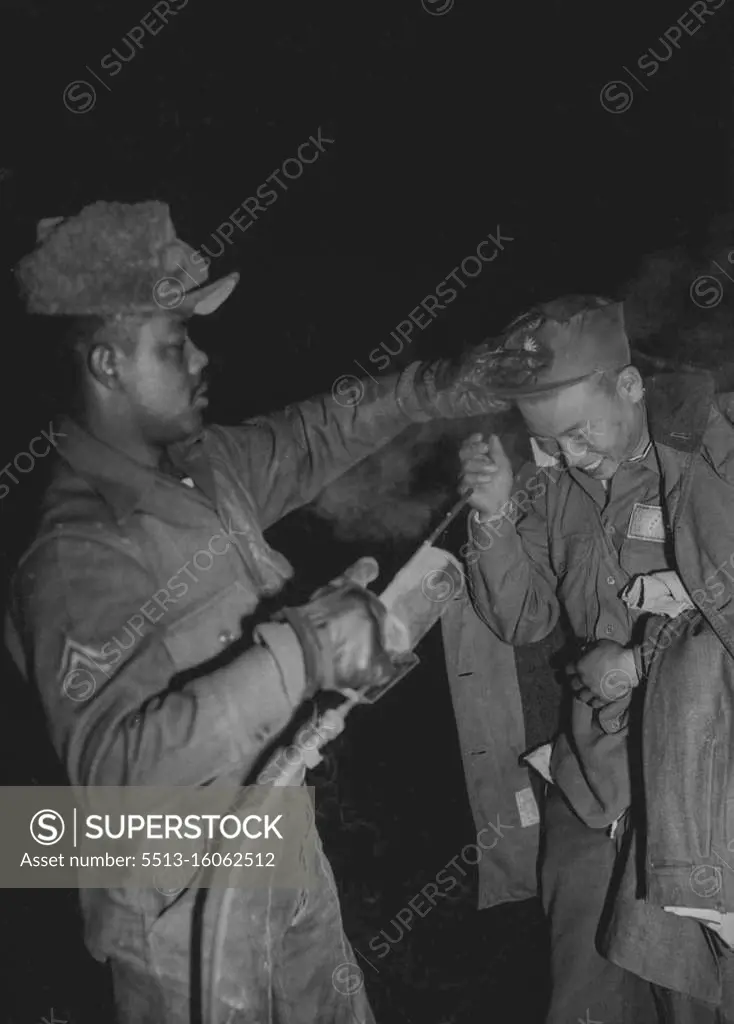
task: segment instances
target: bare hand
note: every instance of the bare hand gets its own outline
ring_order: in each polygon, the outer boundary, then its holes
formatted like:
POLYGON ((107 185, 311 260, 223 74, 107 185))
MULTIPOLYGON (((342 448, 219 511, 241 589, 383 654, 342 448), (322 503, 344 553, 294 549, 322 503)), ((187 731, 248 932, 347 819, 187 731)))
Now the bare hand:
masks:
POLYGON ((481 434, 472 434, 459 451, 462 466, 461 489, 471 488, 473 492, 469 499, 470 506, 487 515, 498 515, 509 500, 512 492, 514 476, 511 464, 497 435, 490 435, 489 441, 485 442, 481 434))
POLYGON ((570 666, 571 684, 577 699, 595 708, 600 708, 606 705, 625 698, 639 682, 633 650, 610 640, 599 640, 574 665, 570 666))

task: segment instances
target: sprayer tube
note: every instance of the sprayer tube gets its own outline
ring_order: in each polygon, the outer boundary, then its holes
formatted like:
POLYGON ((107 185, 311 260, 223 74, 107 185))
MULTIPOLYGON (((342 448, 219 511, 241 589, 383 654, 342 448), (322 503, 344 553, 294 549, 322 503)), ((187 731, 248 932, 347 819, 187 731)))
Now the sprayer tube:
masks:
POLYGON ((432 546, 435 542, 467 505, 470 497, 473 492, 470 488, 468 491, 463 492, 461 498, 455 503, 437 526, 423 543, 422 547, 432 546))

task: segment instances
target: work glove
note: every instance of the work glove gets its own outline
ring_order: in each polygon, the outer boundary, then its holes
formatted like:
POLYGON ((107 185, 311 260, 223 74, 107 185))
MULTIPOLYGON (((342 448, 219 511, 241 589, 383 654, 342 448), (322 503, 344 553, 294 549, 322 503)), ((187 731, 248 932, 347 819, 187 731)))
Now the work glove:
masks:
POLYGON ((633 649, 624 647, 616 642, 608 640, 600 640, 587 648, 578 660, 567 668, 575 698, 595 709, 601 709, 607 705, 624 699, 630 696, 632 689, 638 685, 639 678, 633 649))
POLYGON ((379 572, 377 561, 364 557, 342 575, 314 593, 306 605, 281 610, 276 618, 288 623, 296 633, 302 648, 308 685, 306 696, 311 697, 319 689, 360 691, 383 686, 392 681, 406 659, 389 651, 393 626, 383 603, 365 585, 376 578, 379 572))
MULTIPOLYGON (((414 380, 416 396, 423 410, 433 417, 453 418, 473 416, 503 412, 510 408, 511 402, 497 393, 499 381, 497 349, 497 339, 489 339, 472 348, 456 362, 446 359, 423 363, 418 366, 414 380)), ((530 350, 519 352, 515 358, 530 372, 544 367, 548 360, 542 353, 530 350)))
POLYGON ((487 367, 491 345, 485 341, 461 357, 459 361, 444 359, 419 364, 414 379, 414 387, 417 400, 423 411, 432 417, 456 418, 503 412, 510 408, 510 402, 493 394, 491 376, 487 367))

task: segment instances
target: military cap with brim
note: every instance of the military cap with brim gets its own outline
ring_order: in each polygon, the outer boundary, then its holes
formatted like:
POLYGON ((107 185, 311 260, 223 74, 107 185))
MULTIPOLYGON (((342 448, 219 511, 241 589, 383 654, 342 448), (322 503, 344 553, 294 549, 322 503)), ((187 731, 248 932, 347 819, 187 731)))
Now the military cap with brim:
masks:
POLYGON ((510 323, 488 354, 485 375, 488 385, 497 395, 511 399, 520 399, 551 394, 608 370, 617 370, 629 365, 631 358, 629 341, 625 329, 623 304, 606 298, 586 295, 570 295, 535 307, 510 323))
POLYGON ((29 313, 53 316, 94 315, 109 317, 160 312, 169 312, 182 317, 211 314, 231 294, 239 279, 239 273, 232 273, 208 285, 208 262, 189 245, 177 238, 167 204, 157 201, 129 204, 99 201, 86 207, 76 216, 46 218, 37 225, 37 247, 19 262, 16 272, 29 313))

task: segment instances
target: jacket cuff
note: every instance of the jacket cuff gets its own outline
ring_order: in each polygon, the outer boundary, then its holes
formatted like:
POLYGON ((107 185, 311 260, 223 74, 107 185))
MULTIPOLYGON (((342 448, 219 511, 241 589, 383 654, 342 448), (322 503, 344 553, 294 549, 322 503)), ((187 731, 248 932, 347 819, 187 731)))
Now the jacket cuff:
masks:
POLYGON ((308 683, 306 675, 305 662, 301 645, 294 630, 288 624, 274 623, 264 623, 254 628, 253 635, 256 642, 267 648, 278 667, 282 686, 291 707, 295 708, 304 698, 308 683))
POLYGON ((618 733, 628 725, 629 707, 629 698, 622 701, 616 701, 611 703, 600 709, 597 714, 598 723, 602 730, 608 735, 613 735, 618 733), (620 710, 620 703, 622 706, 620 710))
POLYGON ((510 501, 500 512, 493 516, 488 516, 482 521, 477 517, 476 510, 472 511, 468 518, 468 532, 470 545, 482 554, 488 551, 498 541, 505 541, 518 535, 515 526, 517 516, 510 501))
POLYGON ((425 387, 415 381, 419 369, 423 364, 418 361, 409 365, 399 376, 396 385, 396 400, 399 408, 412 422, 425 422, 438 418, 439 414, 425 393, 425 387))

